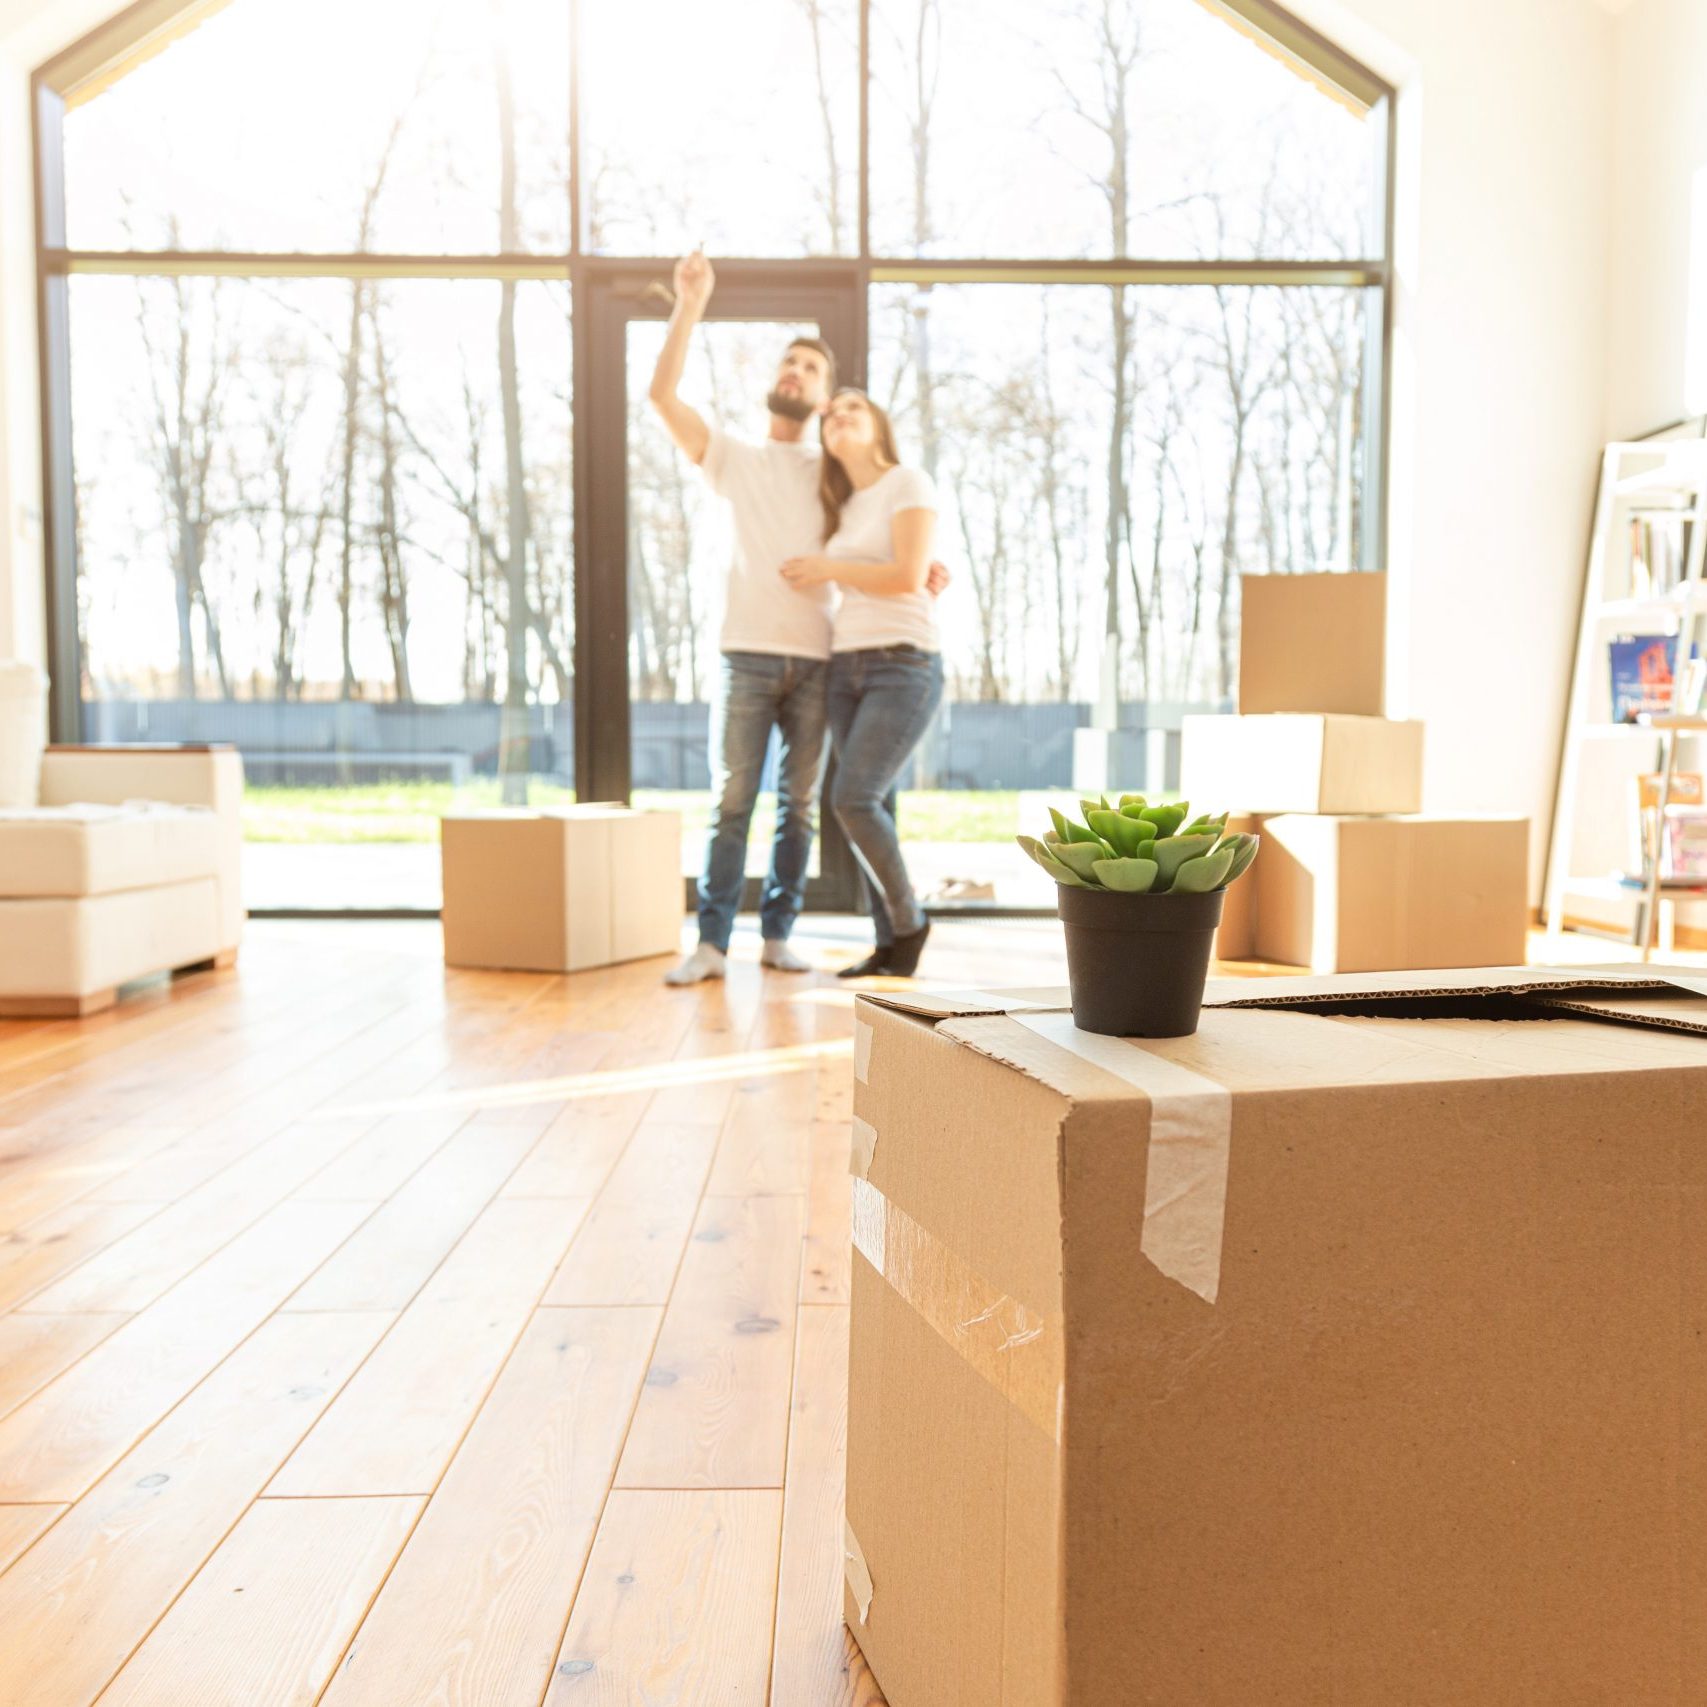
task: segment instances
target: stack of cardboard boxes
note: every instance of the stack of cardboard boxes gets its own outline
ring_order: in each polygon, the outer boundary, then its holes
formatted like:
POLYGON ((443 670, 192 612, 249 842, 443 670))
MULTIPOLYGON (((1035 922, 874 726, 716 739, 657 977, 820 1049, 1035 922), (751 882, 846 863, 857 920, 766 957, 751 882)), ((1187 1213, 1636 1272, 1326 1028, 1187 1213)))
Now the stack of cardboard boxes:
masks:
POLYGON ((1451 817, 1421 814, 1423 725, 1385 717, 1385 575, 1316 574, 1245 577, 1238 714, 1185 719, 1181 787, 1199 810, 1231 808, 1243 815, 1234 827, 1260 831, 1264 844, 1250 881, 1232 890, 1216 951, 1221 959, 1258 959, 1330 972, 1522 964, 1528 923, 1528 819, 1517 817, 1451 817))

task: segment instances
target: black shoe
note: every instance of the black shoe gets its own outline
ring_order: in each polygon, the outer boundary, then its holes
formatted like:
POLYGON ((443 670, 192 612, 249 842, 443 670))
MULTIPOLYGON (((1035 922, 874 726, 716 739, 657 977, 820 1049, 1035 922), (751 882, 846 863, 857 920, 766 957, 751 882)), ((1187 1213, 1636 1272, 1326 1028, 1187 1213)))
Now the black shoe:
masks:
POLYGON ((879 945, 865 959, 840 969, 836 975, 840 978, 851 978, 880 975, 890 971, 889 961, 890 949, 887 945, 879 945))
POLYGON ((930 924, 928 920, 919 930, 908 935, 897 937, 889 947, 885 971, 891 976, 910 977, 915 976, 925 944, 930 932, 930 924))

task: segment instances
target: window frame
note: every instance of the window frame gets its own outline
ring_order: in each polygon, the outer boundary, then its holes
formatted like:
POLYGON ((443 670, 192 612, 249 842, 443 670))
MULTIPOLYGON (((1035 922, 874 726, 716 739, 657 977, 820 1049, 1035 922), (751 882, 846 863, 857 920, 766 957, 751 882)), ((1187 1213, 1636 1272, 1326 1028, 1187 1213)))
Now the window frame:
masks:
MULTIPOLYGON (((674 258, 588 254, 582 241, 581 0, 566 0, 570 35, 568 126, 570 248, 553 254, 276 253, 190 250, 84 250, 67 246, 63 127, 68 108, 95 95, 232 0, 139 0, 35 70, 32 77, 43 532, 53 740, 78 741, 82 735, 72 457, 69 280, 79 275, 528 280, 567 280, 575 306, 571 386, 576 425, 575 546, 577 789, 590 799, 627 795, 626 756, 593 736, 598 697, 612 689, 608 613, 622 604, 621 571, 593 542, 621 537, 622 518, 603 517, 583 434, 599 359, 590 316, 580 310, 626 279, 667 277, 674 258)), ((1356 568, 1383 568, 1387 535, 1394 298, 1392 261, 1396 126, 1396 91, 1379 76, 1270 0, 1197 0, 1328 91, 1372 114, 1376 127, 1379 242, 1375 254, 1357 260, 915 260, 872 253, 870 232, 871 0, 858 0, 857 254, 831 259, 719 258, 720 277, 757 288, 809 286, 814 277, 854 280, 860 305, 854 348, 841 353, 846 371, 859 376, 866 368, 866 309, 872 284, 992 283, 1061 284, 1350 286, 1371 289, 1364 369, 1369 402, 1361 447, 1365 498, 1356 568)))

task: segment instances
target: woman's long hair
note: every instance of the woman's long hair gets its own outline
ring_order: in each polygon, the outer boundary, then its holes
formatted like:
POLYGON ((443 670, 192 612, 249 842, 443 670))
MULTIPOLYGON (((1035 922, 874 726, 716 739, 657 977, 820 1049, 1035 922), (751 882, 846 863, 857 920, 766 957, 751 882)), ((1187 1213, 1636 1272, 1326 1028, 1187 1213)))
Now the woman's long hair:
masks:
MULTIPOLYGON (((819 495, 825 519, 824 541, 826 545, 839 528, 842 510, 853 494, 854 488, 847 471, 826 447, 821 460, 819 495)), ((850 395, 860 398, 874 418, 876 448, 879 461, 884 468, 897 466, 899 458, 891 422, 886 412, 862 392, 851 386, 838 390, 832 399, 850 395)))

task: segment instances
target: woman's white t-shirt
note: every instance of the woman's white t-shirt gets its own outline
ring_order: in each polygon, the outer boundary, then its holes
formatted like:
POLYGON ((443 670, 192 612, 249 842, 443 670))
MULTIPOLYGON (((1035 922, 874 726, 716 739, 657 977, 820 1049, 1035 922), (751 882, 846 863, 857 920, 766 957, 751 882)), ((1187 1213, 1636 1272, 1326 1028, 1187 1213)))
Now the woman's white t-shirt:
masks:
MULTIPOLYGON (((930 476, 921 470, 896 465, 867 488, 854 492, 843 508, 838 529, 823 550, 833 561, 891 563, 895 556, 892 523, 897 512, 912 509, 937 510, 936 490, 930 476)), ((874 595, 842 583, 840 603, 834 618, 833 651, 842 652, 906 644, 931 652, 941 651, 932 596, 924 591, 899 595, 874 595)))

